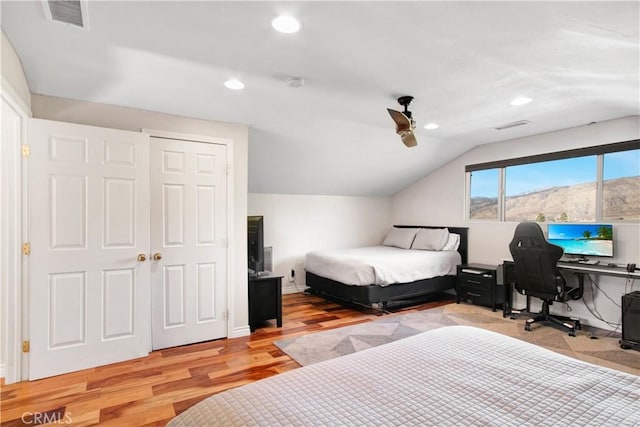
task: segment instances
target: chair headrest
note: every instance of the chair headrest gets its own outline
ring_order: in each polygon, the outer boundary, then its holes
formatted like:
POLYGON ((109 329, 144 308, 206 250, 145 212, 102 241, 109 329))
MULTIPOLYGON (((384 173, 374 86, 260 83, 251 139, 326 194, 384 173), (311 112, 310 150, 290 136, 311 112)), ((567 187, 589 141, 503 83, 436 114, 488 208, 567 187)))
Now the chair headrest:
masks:
POLYGON ((517 225, 514 234, 514 239, 519 238, 527 238, 540 239, 546 241, 544 234, 539 224, 535 222, 522 222, 517 225))
POLYGON ((536 248, 536 250, 543 250, 548 251, 550 256, 557 261, 563 254, 563 249, 559 246, 552 244, 547 241, 539 224, 535 222, 521 222, 516 227, 513 238, 509 245, 509 248, 512 256, 515 256, 514 251, 527 248, 536 248))

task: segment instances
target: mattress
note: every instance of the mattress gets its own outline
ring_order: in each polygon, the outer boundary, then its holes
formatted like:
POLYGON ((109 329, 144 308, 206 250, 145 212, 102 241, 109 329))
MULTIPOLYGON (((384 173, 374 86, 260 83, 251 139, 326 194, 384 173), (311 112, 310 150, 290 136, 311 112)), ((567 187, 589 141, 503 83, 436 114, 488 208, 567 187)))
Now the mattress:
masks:
POLYGON ((513 338, 473 327, 451 326, 430 331, 383 345, 290 371, 212 396, 171 420, 168 426, 356 426, 362 425, 453 426, 488 425, 511 426, 625 426, 640 425, 640 377, 580 361, 513 338))
POLYGON ((330 279, 349 285, 365 286, 374 284, 384 286, 396 283, 405 283, 442 276, 456 275, 456 266, 461 263, 461 255, 456 251, 434 251, 403 249, 386 246, 369 247, 316 251, 307 253, 305 257, 305 270, 316 275, 330 279))

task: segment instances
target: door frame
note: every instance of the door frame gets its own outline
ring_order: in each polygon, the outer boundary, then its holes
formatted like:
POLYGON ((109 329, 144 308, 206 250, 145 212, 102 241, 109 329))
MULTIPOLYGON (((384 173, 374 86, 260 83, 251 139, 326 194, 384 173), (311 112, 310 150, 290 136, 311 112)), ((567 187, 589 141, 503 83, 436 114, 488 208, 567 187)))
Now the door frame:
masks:
POLYGON ((15 144, 0 143, 0 161, 3 165, 0 169, 0 183, 7 198, 0 197, 0 215, 11 223, 1 241, 0 271, 2 272, 2 289, 6 290, 0 298, 3 331, 0 335, 3 341, 0 345, 6 345, 6 360, 0 360, 0 377, 4 377, 6 385, 27 379, 28 357, 22 351, 21 341, 28 338, 28 311, 26 271, 27 258, 22 256, 22 242, 27 242, 27 221, 23 220, 26 209, 26 195, 27 187, 24 183, 26 178, 27 163, 21 153, 21 146, 27 142, 27 121, 31 116, 28 105, 21 101, 18 95, 8 82, 2 77, 0 97, 20 118, 20 135, 15 144), (8 199, 14 202, 9 204, 8 199))
MULTIPOLYGON (((233 175, 233 140, 230 138, 226 138, 189 134, 162 130, 142 128, 141 131, 148 134, 150 138, 160 138, 193 142, 226 145, 226 189, 227 222, 225 242, 226 256, 226 269, 227 273, 226 280, 226 303, 225 314, 227 337, 231 337, 235 336, 235 332, 233 328, 233 312, 230 308, 234 307, 233 294, 231 284, 234 283, 234 257, 233 259, 235 237, 234 230, 233 175)), ((149 347, 149 351, 151 351, 152 344, 150 339, 149 347)), ((150 139, 150 144, 154 143, 150 139)))

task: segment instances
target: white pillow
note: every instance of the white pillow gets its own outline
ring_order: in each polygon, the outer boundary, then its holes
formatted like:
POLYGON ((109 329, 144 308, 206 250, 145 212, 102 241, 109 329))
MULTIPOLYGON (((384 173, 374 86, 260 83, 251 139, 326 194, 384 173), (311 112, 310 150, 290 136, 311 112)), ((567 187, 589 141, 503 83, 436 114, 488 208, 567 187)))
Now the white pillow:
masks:
POLYGON ((395 228, 395 227, 390 230, 388 234, 384 240, 383 245, 396 247, 404 249, 410 249, 417 232, 417 229, 413 228, 395 228))
POLYGON ((412 249, 440 251, 448 241, 449 236, 449 232, 447 228, 430 229, 426 228, 419 229, 411 247, 412 249))
POLYGON ((448 241, 442 249, 443 250, 456 250, 459 248, 460 240, 460 235, 455 233, 450 233, 449 236, 448 241))

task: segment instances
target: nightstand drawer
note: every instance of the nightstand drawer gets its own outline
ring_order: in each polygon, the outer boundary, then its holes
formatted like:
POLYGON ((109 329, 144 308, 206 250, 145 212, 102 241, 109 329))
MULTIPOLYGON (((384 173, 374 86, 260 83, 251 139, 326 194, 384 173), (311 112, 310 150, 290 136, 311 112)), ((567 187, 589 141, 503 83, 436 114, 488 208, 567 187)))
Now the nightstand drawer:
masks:
POLYGON ((486 273, 474 274, 461 272, 458 277, 458 283, 464 284, 473 287, 478 287, 486 289, 491 289, 494 283, 495 278, 494 275, 486 273))
POLYGON ((456 290, 457 294, 457 298, 461 300, 470 300, 475 304, 492 307, 491 290, 480 286, 475 286, 465 283, 457 286, 456 290))

